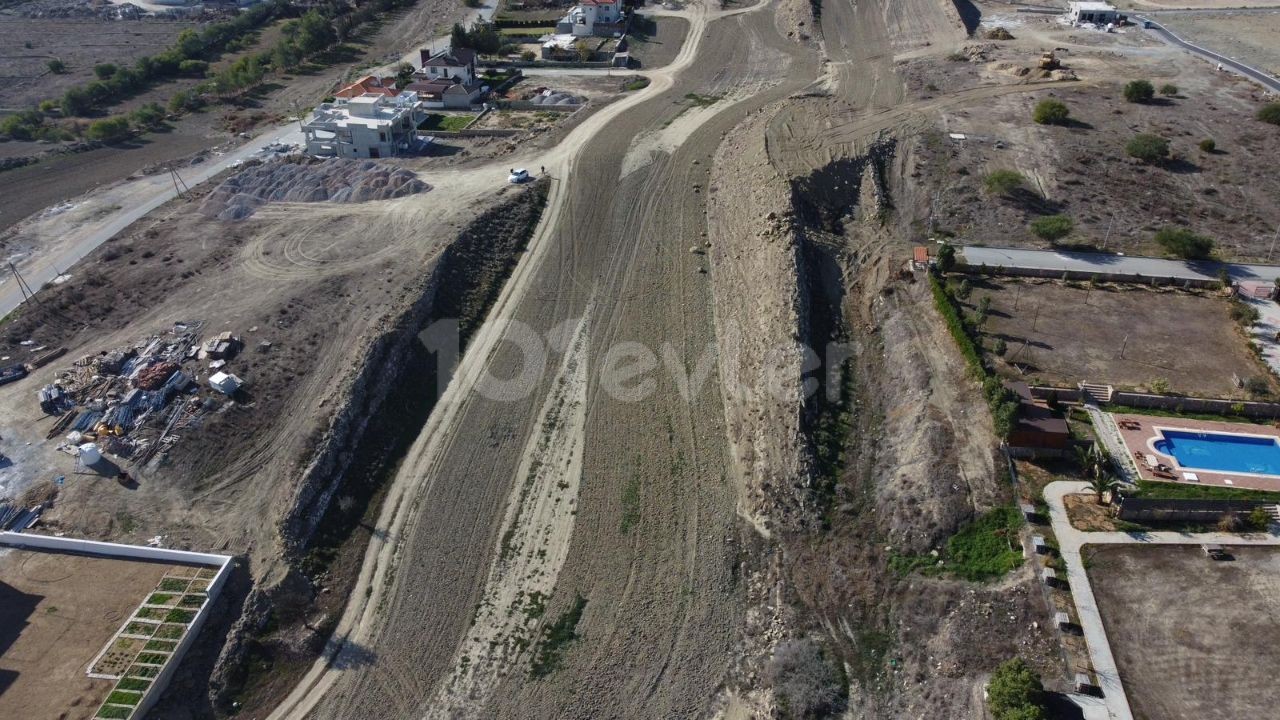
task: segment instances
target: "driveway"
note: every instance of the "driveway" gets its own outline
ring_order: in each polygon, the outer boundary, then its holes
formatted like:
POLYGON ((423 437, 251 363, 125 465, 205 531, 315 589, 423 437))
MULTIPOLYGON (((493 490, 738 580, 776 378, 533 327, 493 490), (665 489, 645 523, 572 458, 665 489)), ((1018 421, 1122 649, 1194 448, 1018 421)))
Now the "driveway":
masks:
POLYGON ((1248 545, 1280 545, 1280 538, 1275 532, 1250 534, 1154 532, 1150 533, 1088 532, 1075 529, 1070 524, 1064 502, 1065 495, 1090 492, 1087 483, 1060 481, 1045 486, 1044 497, 1049 506, 1052 527, 1067 570, 1068 580, 1080 625, 1087 643, 1091 660, 1111 718, 1115 720, 1134 720, 1129 704, 1080 553, 1082 547, 1091 544, 1152 544, 1195 545, 1205 543, 1239 546, 1248 545))
POLYGON ((1233 280, 1273 281, 1280 277, 1280 265, 1235 264, 1212 261, 1189 261, 1099 253, 965 246, 960 249, 964 262, 972 266, 1000 267, 1139 276, 1143 278, 1206 280, 1216 280, 1219 269, 1225 266, 1233 280))
POLYGON ((1259 320, 1250 329, 1251 334, 1260 347, 1262 357, 1273 372, 1280 374, 1280 341, 1276 340, 1280 332, 1280 306, 1273 300, 1246 297, 1245 301, 1259 311, 1259 320))

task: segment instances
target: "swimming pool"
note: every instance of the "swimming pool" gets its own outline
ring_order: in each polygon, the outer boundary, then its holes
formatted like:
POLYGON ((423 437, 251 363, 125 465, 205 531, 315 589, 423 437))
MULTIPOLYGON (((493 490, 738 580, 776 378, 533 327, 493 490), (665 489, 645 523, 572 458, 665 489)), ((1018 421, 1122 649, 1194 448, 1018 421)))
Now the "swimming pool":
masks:
POLYGON ((1154 443, 1154 448, 1159 452, 1174 457, 1180 466, 1185 469, 1272 475, 1280 475, 1280 445, 1275 438, 1221 433, 1161 429, 1162 438, 1154 443))

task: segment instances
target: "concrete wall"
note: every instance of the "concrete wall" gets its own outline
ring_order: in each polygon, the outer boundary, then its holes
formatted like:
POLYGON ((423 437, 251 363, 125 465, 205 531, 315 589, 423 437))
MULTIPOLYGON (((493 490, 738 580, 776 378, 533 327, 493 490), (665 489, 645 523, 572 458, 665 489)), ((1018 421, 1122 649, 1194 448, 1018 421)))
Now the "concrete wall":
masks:
MULTIPOLYGON (((1171 396, 1131 392, 1115 391, 1112 397, 1111 405, 1121 405, 1134 407, 1193 413, 1208 413, 1224 415, 1238 415, 1251 418, 1280 418, 1280 403, 1229 400, 1224 399, 1171 396), (1241 412, 1236 412, 1236 406, 1240 406, 1241 412)), ((1080 392, 1074 388, 1031 387, 1032 396, 1037 399, 1047 399, 1050 394, 1056 392, 1060 402, 1079 402, 1080 392)))
POLYGON ((206 591, 207 598, 174 651, 169 661, 153 681, 133 714, 134 719, 144 717, 161 695, 187 652, 195 641, 207 617, 209 610, 225 583, 231 568, 231 556, 85 540, 9 532, 0 532, 0 545, 19 548, 27 548, 108 557, 204 566, 219 568, 206 591))
POLYGON ((1057 270, 983 265, 972 265, 961 261, 956 264, 956 271, 974 274, 983 275, 1044 278, 1049 279, 1086 281, 1090 279, 1101 282, 1117 282, 1158 286, 1172 286, 1190 288, 1218 288, 1221 284, 1215 279, 1184 279, 1136 274, 1057 270))

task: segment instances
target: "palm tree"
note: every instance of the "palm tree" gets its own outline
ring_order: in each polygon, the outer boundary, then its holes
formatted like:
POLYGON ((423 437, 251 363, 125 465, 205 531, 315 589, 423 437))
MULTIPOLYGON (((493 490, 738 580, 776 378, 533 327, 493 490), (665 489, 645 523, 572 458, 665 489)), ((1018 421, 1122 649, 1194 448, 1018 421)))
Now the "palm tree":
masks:
POLYGON ((1073 446, 1077 462, 1080 466, 1084 474, 1091 482, 1107 475, 1110 464, 1110 457, 1097 442, 1087 446, 1081 445, 1073 446))
POLYGON ((1118 480, 1110 474, 1105 472, 1101 474, 1093 477, 1089 481, 1089 488, 1096 494, 1097 498, 1098 504, 1104 504, 1104 495, 1109 492, 1113 493, 1119 488, 1120 484, 1118 480))

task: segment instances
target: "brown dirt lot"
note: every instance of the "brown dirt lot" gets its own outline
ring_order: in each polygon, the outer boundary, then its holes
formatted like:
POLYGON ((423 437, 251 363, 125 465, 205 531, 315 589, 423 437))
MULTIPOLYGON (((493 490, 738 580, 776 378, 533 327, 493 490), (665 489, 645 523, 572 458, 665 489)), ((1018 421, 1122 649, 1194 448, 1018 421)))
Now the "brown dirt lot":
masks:
POLYGON ((160 20, 129 20, 113 21, 85 18, 28 18, 0 13, 0 75, 5 81, 0 87, 0 108, 24 108, 33 106, 43 100, 60 98, 68 88, 94 80, 93 66, 100 63, 131 64, 140 57, 166 49, 183 29, 197 25, 191 22, 160 20), (46 63, 55 57, 67 64, 67 73, 56 75, 48 70, 46 63))
POLYGON ((1213 71, 1213 66, 1133 32, 1120 35, 1074 31, 1046 20, 1020 16, 1014 41, 972 43, 983 48, 972 61, 911 65, 911 93, 929 97, 977 84, 1024 84, 1032 75, 1020 75, 1042 51, 1059 47, 1058 57, 1083 82, 1069 86, 1053 82, 1039 89, 993 96, 989 101, 943 109, 940 125, 922 134, 915 171, 933 210, 934 227, 919 222, 920 235, 952 233, 963 241, 994 245, 1047 246, 1032 236, 1027 225, 1038 215, 1061 213, 1074 219, 1076 231, 1063 242, 1147 255, 1162 254, 1152 237, 1156 230, 1170 224, 1185 225, 1216 240, 1223 255, 1231 259, 1262 259, 1280 216, 1273 199, 1280 191, 1280 177, 1271 171, 1271 161, 1280 151, 1280 131, 1253 118, 1264 96, 1258 85, 1213 71), (1163 167, 1146 166, 1125 156, 1124 145, 1137 133, 1155 133, 1169 140, 1174 159, 1163 167), (1175 83, 1181 94, 1149 104, 1127 103, 1121 93, 1125 80, 1144 77, 1156 84, 1175 83), (983 189, 983 177, 997 169, 1014 169, 1026 177, 1026 189, 1009 197, 994 197, 983 189), (1035 103, 1052 96, 1068 104, 1073 122, 1064 127, 1036 125, 1030 118, 1035 103), (1199 151, 1198 142, 1212 137, 1219 149, 1212 154, 1199 151), (948 133, 965 133, 967 141, 952 140, 948 133))
POLYGON ((1271 715, 1275 696, 1275 668, 1280 659, 1280 626, 1274 622, 1280 606, 1280 552, 1273 548, 1228 548, 1235 561, 1213 563, 1195 546, 1164 547, 1098 546, 1085 548, 1089 572, 1106 631, 1135 717, 1141 720, 1224 720, 1271 715))
POLYGON ((1253 353, 1237 323, 1229 318, 1227 301, 1208 292, 1152 289, 1139 286, 1102 284, 1091 290, 1085 284, 1069 285, 1060 281, 972 278, 973 289, 967 303, 971 312, 983 297, 991 297, 992 309, 983 331, 987 347, 1002 338, 1009 349, 997 366, 1002 375, 1038 384, 1073 385, 1079 381, 1103 382, 1124 388, 1147 388, 1157 379, 1166 379, 1172 391, 1216 397, 1245 397, 1232 381, 1233 374, 1243 379, 1259 376, 1270 379, 1267 371, 1253 353))
POLYGON ((113 686, 112 681, 89 678, 85 674, 89 664, 172 565, 27 550, 4 549, 0 553, 0 652, 0 718, 78 718, 91 716, 113 686))

